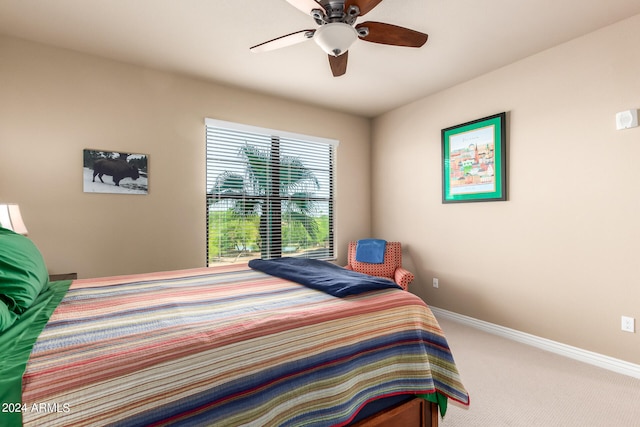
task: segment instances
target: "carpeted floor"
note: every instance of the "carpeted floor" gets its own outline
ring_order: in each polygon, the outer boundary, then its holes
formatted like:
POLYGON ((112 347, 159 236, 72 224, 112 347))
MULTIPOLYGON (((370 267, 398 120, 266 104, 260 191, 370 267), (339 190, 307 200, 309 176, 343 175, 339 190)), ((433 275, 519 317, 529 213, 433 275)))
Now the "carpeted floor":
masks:
POLYGON ((625 427, 640 426, 640 380, 577 361, 488 333, 448 319, 437 319, 447 337, 463 381, 470 395, 471 403, 468 408, 452 402, 444 419, 440 423, 441 427, 467 427, 536 426, 625 427))

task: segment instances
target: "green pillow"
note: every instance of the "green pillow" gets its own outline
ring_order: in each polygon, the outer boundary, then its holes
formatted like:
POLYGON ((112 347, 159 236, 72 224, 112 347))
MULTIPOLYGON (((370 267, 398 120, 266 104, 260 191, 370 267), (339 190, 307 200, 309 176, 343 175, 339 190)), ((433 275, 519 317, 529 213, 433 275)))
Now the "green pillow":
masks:
POLYGON ((48 286, 48 272, 43 257, 38 249, 32 241, 26 237, 6 229, 0 228, 0 299, 9 310, 18 315, 27 310, 33 303, 42 290, 48 286))
POLYGON ((15 313, 9 310, 6 304, 2 301, 0 301, 0 333, 1 333, 8 329, 15 321, 19 316, 15 313))

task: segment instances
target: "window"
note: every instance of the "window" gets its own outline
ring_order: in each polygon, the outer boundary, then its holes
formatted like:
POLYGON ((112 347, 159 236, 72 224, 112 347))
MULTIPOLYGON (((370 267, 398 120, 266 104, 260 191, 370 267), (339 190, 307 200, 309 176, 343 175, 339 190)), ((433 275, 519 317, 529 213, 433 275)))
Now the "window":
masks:
POLYGON ((285 256, 297 256, 326 260, 334 258, 333 216, 333 181, 336 141, 209 119, 205 119, 206 130, 207 246, 207 266, 223 263, 246 262, 252 258, 270 259, 285 256))

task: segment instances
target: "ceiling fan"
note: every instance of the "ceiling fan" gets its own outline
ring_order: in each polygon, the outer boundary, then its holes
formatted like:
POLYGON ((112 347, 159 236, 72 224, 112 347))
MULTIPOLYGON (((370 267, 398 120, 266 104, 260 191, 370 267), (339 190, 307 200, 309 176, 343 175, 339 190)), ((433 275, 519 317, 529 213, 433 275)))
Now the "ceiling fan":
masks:
POLYGON ((250 48, 251 52, 263 52, 277 49, 313 39, 328 55, 330 65, 334 78, 346 73, 348 54, 348 50, 355 41, 359 39, 370 42, 390 45, 410 47, 421 47, 426 43, 428 35, 420 32, 395 25, 371 21, 355 24, 358 17, 363 16, 377 6, 383 0, 286 0, 293 6, 311 16, 319 27, 315 29, 302 30, 267 41, 250 48))

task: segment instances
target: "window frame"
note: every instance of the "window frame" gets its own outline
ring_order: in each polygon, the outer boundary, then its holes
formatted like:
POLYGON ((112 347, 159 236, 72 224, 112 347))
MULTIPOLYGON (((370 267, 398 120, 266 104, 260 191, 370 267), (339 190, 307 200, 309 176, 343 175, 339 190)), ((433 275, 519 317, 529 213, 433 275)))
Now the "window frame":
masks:
MULTIPOLYGON (((318 259, 336 260, 334 224, 335 218, 335 181, 337 148, 339 144, 338 140, 261 127, 209 118, 205 118, 205 164, 206 250, 206 266, 218 265, 210 259, 210 207, 214 200, 237 200, 242 197, 235 195, 229 195, 222 197, 213 195, 211 182, 212 172, 209 165, 210 159, 210 145, 215 142, 214 134, 216 130, 223 132, 229 132, 235 135, 246 134, 252 134, 270 140, 269 151, 269 166, 277 164, 270 186, 269 194, 260 195, 252 194, 250 199, 262 201, 261 210, 267 205, 274 207, 266 211, 267 219, 263 220, 272 223, 271 218, 276 218, 274 226, 266 228, 263 236, 267 236, 267 242, 261 242, 261 257, 272 258, 281 257, 287 242, 283 241, 282 224, 282 201, 301 200, 326 203, 328 211, 328 239, 327 256, 318 259), (300 148, 307 144, 321 145, 323 149, 328 147, 328 158, 326 160, 326 168, 321 171, 327 174, 328 196, 316 196, 297 198, 286 195, 280 194, 279 176, 285 171, 283 160, 279 153, 281 144, 287 147, 291 146, 300 148), (275 158, 277 162, 271 162, 275 158)), ((319 154, 315 159, 325 161, 319 154)), ((261 221, 259 229, 264 228, 261 221)))

